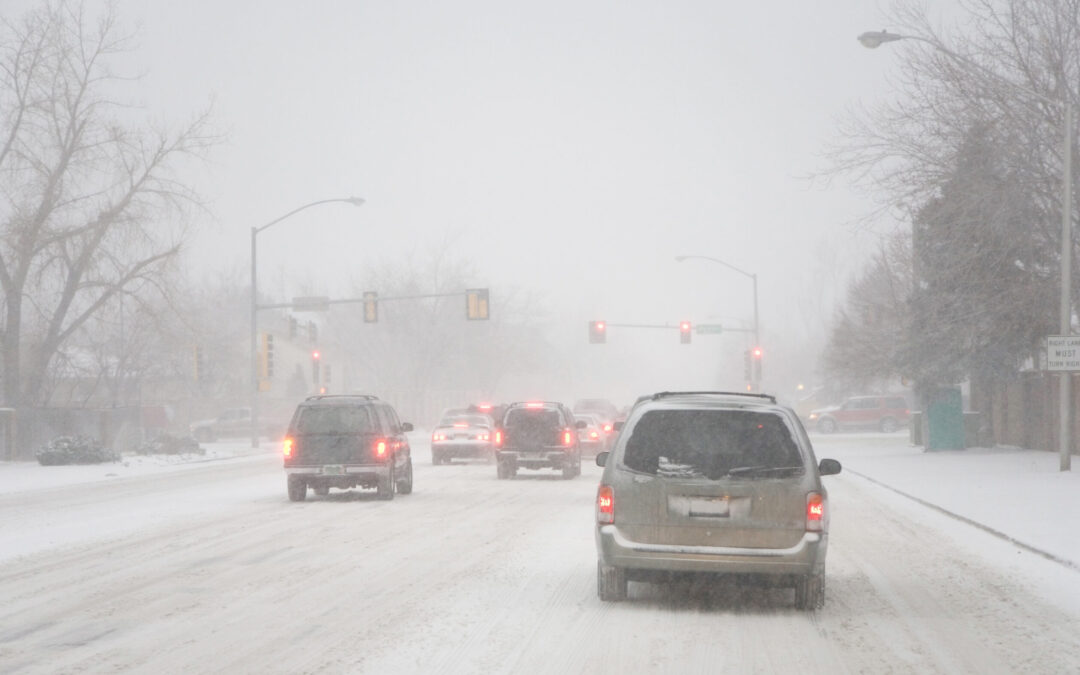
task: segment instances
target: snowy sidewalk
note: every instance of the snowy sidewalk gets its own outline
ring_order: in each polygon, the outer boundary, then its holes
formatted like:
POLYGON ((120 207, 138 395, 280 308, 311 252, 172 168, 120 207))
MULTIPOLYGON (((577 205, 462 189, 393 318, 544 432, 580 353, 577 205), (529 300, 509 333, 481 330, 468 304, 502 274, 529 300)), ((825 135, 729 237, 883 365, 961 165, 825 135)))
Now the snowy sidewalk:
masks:
POLYGON ((240 461, 249 456, 280 452, 280 443, 263 441, 261 449, 253 449, 247 441, 203 443, 205 454, 147 455, 126 455, 118 462, 84 465, 42 466, 35 461, 0 462, 0 495, 108 480, 180 470, 210 462, 240 461))
POLYGON ((906 433, 889 435, 874 434, 815 436, 813 440, 818 458, 833 457, 843 462, 845 472, 859 475, 971 521, 1039 551, 1044 552, 1080 570, 1080 457, 1072 456, 1072 472, 1059 472, 1059 454, 1052 452, 1006 448, 971 448, 966 450, 925 452, 922 448, 909 445, 906 433))

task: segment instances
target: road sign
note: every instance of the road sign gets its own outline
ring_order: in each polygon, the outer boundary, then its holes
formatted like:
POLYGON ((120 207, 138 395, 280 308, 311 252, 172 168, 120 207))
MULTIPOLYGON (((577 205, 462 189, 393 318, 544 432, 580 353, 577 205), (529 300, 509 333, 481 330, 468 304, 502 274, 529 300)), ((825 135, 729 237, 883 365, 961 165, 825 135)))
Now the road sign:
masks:
POLYGON ((700 334, 719 334, 723 332, 721 324, 700 324, 695 327, 696 332, 700 334))
POLYGON ((294 297, 292 300, 292 310, 298 312, 324 312, 329 310, 329 297, 323 296, 312 296, 310 297, 294 297))
POLYGON ((1080 336, 1047 336, 1047 370, 1063 372, 1080 371, 1080 336))

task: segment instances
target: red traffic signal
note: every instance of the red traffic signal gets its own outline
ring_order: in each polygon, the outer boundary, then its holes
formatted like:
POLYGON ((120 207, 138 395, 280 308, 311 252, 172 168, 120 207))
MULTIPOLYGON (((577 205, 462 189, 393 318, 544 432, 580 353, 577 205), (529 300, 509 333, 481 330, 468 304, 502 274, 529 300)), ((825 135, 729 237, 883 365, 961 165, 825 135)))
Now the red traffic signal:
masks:
POLYGON ((756 347, 752 349, 751 353, 754 359, 760 360, 763 355, 763 351, 760 347, 756 347))
POLYGON ((679 326, 680 332, 680 340, 682 344, 691 344, 691 330, 692 326, 690 321, 682 321, 679 326))
POLYGON ((606 322, 602 320, 596 320, 589 323, 589 339, 590 343, 606 343, 606 322))

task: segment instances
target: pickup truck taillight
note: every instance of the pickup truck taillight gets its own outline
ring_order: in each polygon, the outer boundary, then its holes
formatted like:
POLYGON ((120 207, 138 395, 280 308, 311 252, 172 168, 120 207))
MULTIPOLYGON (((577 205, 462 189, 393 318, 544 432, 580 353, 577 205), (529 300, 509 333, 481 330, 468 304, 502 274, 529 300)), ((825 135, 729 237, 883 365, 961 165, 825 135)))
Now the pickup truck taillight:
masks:
POLYGON ((601 524, 614 524, 614 496, 612 486, 600 485, 598 489, 597 498, 597 522, 601 524))
POLYGON ((283 440, 282 451, 283 458, 287 459, 291 459, 293 455, 294 447, 294 441, 291 437, 287 437, 283 440))
POLYGON ((809 532, 822 532, 824 529, 825 515, 825 499, 820 493, 814 492, 807 493, 806 520, 806 530, 809 532))

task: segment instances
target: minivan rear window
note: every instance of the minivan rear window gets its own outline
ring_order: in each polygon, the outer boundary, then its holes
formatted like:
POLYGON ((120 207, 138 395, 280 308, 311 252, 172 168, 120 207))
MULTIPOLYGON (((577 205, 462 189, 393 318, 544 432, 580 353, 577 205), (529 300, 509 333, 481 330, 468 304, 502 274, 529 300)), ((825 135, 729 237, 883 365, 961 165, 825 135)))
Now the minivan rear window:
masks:
POLYGON ((367 408, 354 406, 313 406, 301 408, 296 425, 296 432, 301 433, 327 433, 369 433, 377 431, 367 408))
POLYGON ((622 463, 628 469, 661 477, 705 479, 715 480, 727 477, 779 477, 804 472, 802 456, 786 421, 778 414, 733 410, 655 410, 644 413, 633 427, 625 445, 622 463))

